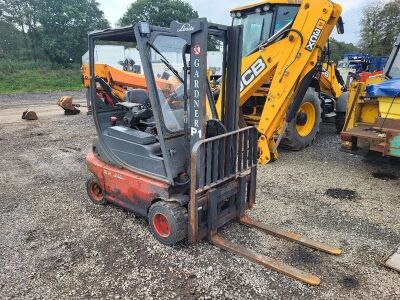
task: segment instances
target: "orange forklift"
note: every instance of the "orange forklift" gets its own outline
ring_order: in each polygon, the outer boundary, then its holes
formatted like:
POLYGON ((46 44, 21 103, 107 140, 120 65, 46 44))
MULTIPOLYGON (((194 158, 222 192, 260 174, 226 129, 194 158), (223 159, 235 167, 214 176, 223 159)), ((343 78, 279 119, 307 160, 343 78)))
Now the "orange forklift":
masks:
POLYGON ((341 249, 313 241, 300 235, 260 223, 250 218, 245 212, 255 205, 257 166, 257 130, 253 127, 239 128, 239 104, 242 27, 211 24, 205 19, 195 19, 183 24, 173 21, 170 28, 153 26, 146 22, 140 22, 134 26, 89 33, 90 73, 90 98, 93 109, 93 116, 98 135, 86 159, 87 166, 93 177, 87 181, 87 192, 93 203, 101 205, 112 203, 132 211, 148 219, 150 230, 158 241, 166 245, 174 245, 187 238, 192 244, 205 239, 219 247, 245 257, 254 262, 311 285, 320 285, 320 278, 228 241, 219 235, 218 230, 232 220, 272 235, 290 240, 311 248, 335 255, 341 254, 341 249), (95 44, 103 42, 133 43, 140 52, 146 87, 132 88, 127 92, 123 102, 109 101, 113 96, 111 89, 104 80, 96 77, 94 53, 95 44), (214 98, 207 77, 207 42, 210 36, 219 41, 223 50, 222 99, 222 116, 218 120, 214 98), (182 68, 176 69, 167 59, 172 56, 182 58, 182 68), (163 75, 164 85, 157 84, 160 63, 169 75, 163 75))

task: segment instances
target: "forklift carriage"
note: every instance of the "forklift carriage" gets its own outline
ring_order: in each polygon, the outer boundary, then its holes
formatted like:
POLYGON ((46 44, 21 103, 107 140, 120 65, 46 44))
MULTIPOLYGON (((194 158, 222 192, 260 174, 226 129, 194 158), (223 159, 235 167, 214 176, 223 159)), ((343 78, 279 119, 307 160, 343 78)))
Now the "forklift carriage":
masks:
POLYGON ((255 204, 258 131, 253 127, 238 129, 242 29, 238 26, 226 26, 208 23, 206 19, 196 19, 184 24, 172 21, 171 28, 156 27, 142 21, 130 27, 93 32, 89 34, 90 86, 90 98, 93 109, 93 116, 98 135, 86 160, 89 171, 95 176, 87 181, 87 191, 90 198, 95 204, 113 203, 132 211, 148 219, 151 232, 157 240, 166 245, 174 245, 188 237, 190 242, 195 243, 206 238, 217 246, 245 257, 255 262, 312 285, 321 283, 318 277, 279 262, 228 241, 219 236, 218 229, 233 220, 273 235, 291 240, 312 248, 336 255, 341 253, 340 249, 312 241, 299 235, 259 223, 246 215, 245 211, 255 204), (142 68, 147 87, 130 88, 123 102, 113 95, 107 83, 96 75, 94 50, 96 43, 116 43, 135 45, 140 54, 142 68), (210 36, 219 42, 223 55, 221 84, 222 114, 219 120, 216 112, 215 99, 207 78, 207 46, 210 36), (174 58, 174 64, 168 60, 174 58))

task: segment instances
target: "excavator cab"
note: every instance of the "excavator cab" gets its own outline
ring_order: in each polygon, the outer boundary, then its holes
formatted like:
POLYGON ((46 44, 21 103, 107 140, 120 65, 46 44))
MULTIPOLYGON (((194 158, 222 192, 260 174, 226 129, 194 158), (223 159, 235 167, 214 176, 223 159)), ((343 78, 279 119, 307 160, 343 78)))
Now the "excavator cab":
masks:
POLYGON ((317 285, 321 282, 318 277, 279 262, 222 238, 218 232, 220 228, 233 221, 334 255, 341 254, 341 249, 313 241, 302 236, 263 224, 249 218, 245 212, 255 204, 257 164, 257 131, 254 127, 238 128, 240 81, 240 68, 242 37, 242 26, 226 26, 208 23, 206 19, 194 19, 187 23, 172 22, 170 28, 153 26, 146 22, 141 22, 132 27, 99 31, 89 34, 90 101, 93 107, 93 116, 98 136, 87 156, 86 164, 93 177, 87 181, 87 192, 93 203, 101 205, 112 203, 132 211, 148 220, 151 233, 158 241, 166 245, 174 245, 187 238, 192 244, 206 239, 218 247, 245 257, 250 260, 311 285, 317 285), (97 76, 94 54, 95 45, 102 42, 129 43, 136 46, 140 54, 145 86, 140 80, 137 87, 133 81, 122 102, 116 101, 108 82, 97 76), (219 41, 223 50, 223 67, 221 96, 222 106, 222 118, 217 120, 214 99, 207 77, 207 44, 210 36, 219 41))
POLYGON ((280 31, 285 28, 286 29, 290 27, 298 12, 300 5, 298 4, 287 4, 271 3, 274 1, 270 1, 267 3, 261 3, 244 7, 237 8, 230 13, 233 20, 233 25, 242 25, 244 29, 243 36, 243 56, 246 56, 256 49, 262 42, 267 40, 280 31))

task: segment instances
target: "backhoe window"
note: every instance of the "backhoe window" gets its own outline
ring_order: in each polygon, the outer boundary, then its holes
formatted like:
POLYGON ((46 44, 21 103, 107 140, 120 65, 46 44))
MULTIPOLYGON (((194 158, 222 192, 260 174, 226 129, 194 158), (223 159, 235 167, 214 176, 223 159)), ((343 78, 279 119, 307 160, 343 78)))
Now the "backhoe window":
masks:
POLYGON ((155 40, 153 44, 154 48, 151 49, 151 61, 160 101, 160 105, 165 125, 168 131, 173 132, 184 131, 184 110, 183 87, 181 80, 183 76, 183 63, 182 54, 183 48, 186 43, 183 39, 176 37, 159 35, 155 40))
POLYGON ((387 75, 388 75, 389 78, 400 78, 400 51, 398 50, 397 54, 393 62, 387 75))
POLYGON ((273 34, 275 34, 280 30, 286 26, 288 24, 294 20, 298 12, 299 8, 298 6, 279 6, 277 12, 276 21, 273 34))
POLYGON ((241 18, 235 18, 233 24, 236 25, 243 25, 244 29, 243 36, 243 56, 247 55, 253 50, 257 47, 262 40, 268 39, 271 30, 271 26, 273 18, 273 13, 268 12, 264 14, 255 14, 257 13, 246 15, 241 18))

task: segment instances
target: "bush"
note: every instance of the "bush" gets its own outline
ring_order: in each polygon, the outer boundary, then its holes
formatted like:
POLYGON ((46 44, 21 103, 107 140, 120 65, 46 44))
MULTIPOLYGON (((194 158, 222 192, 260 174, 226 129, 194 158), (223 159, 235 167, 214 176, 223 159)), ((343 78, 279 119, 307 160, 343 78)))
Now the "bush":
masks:
POLYGON ((43 91, 66 90, 78 90, 82 88, 81 76, 80 71, 80 66, 76 64, 67 66, 67 67, 56 65, 46 61, 41 61, 37 62, 29 60, 18 60, 4 59, 0 61, 0 93, 36 92, 43 91))

